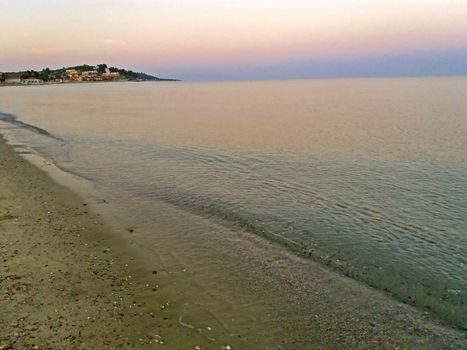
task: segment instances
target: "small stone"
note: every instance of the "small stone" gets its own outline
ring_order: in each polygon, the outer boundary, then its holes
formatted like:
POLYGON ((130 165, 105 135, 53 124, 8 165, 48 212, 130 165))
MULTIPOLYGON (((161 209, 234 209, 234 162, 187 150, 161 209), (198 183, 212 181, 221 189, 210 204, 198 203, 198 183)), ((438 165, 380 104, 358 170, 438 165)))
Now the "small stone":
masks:
POLYGON ((201 350, 201 347, 198 345, 194 347, 194 350, 201 350))

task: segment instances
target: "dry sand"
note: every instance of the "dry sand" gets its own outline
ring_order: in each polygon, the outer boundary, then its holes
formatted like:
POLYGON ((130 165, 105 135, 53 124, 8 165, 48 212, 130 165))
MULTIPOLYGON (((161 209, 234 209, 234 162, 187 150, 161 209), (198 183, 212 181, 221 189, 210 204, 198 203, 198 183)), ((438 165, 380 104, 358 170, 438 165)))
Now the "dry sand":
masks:
MULTIPOLYGON (((204 335, 179 323, 177 310, 163 310, 169 297, 161 292, 164 281, 154 266, 149 267, 137 257, 133 259, 131 250, 125 242, 110 232, 97 213, 90 211, 85 202, 69 190, 56 184, 43 172, 22 158, 0 139, 0 349, 194 349, 198 345, 203 349, 221 349, 223 342, 209 342, 204 335)), ((255 339, 256 343, 265 346, 251 346, 246 341, 242 347, 230 342, 232 349, 379 349, 383 348, 458 349, 466 348, 465 333, 433 320, 424 312, 398 302, 379 292, 326 270, 316 264, 292 256, 297 266, 297 277, 282 276, 272 265, 257 268, 263 273, 277 276, 283 289, 274 292, 283 303, 296 304, 297 324, 290 319, 277 320, 270 326, 282 330, 282 341, 271 347, 271 339, 255 339), (311 317, 300 317, 299 312, 311 317)), ((278 248, 268 242, 267 249, 274 254, 281 254, 278 248)))

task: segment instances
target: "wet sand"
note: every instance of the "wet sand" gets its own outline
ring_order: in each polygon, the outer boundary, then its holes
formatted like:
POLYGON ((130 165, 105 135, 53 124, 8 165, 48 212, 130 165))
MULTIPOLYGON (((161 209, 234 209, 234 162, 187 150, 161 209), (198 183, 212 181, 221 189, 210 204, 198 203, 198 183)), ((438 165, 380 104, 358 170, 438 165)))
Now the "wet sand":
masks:
MULTIPOLYGON (((239 281, 238 290, 244 290, 250 300, 267 300, 249 314, 245 308, 245 331, 240 335, 226 327, 220 330, 197 327, 179 315, 186 304, 179 301, 179 292, 187 298, 197 295, 186 291, 192 283, 185 278, 170 274, 137 254, 121 236, 113 234, 96 211, 91 210, 86 201, 53 181, 43 172, 15 153, 12 148, 0 140, 0 349, 196 349, 220 349, 228 345, 233 349, 412 349, 461 349, 466 347, 465 333, 435 319, 427 312, 396 301, 387 295, 330 271, 318 264, 295 256, 272 243, 241 233, 234 233, 223 242, 227 261, 238 266, 239 276, 225 276, 239 281), (289 273, 289 265, 295 265, 294 274, 289 273)), ((201 259, 192 267, 200 269, 203 264, 201 259)), ((214 286, 211 291, 214 299, 218 287, 214 286)), ((199 300, 200 306, 208 301, 199 300)), ((239 295, 239 302, 246 299, 239 295)))

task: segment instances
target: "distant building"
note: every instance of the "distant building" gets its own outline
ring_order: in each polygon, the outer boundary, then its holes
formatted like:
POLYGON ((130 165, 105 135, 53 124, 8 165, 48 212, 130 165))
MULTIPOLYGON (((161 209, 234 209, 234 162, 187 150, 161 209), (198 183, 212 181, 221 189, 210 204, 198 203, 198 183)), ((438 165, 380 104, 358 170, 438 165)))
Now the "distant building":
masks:
POLYGON ((65 72, 68 78, 74 81, 80 81, 82 80, 80 72, 74 69, 67 69, 65 72))
POLYGON ((119 79, 120 77, 120 73, 118 72, 111 72, 107 70, 106 71, 106 72, 102 74, 102 79, 106 80, 110 80, 119 79))
POLYGON ((95 70, 90 70, 92 71, 84 71, 80 74, 84 75, 82 76, 87 75, 85 76, 90 75, 96 75, 99 73, 95 70))
POLYGON ((4 73, 0 72, 0 82, 3 82, 5 79, 4 73))
POLYGON ((96 70, 91 70, 93 71, 85 71, 81 73, 81 77, 83 81, 95 81, 102 80, 102 78, 101 78, 96 70))
POLYGON ((18 76, 7 76, 5 79, 5 83, 10 84, 21 84, 21 78, 18 76))
POLYGON ((44 84, 44 82, 43 80, 31 77, 29 78, 21 79, 21 84, 26 85, 40 85, 44 84))
POLYGON ((68 76, 78 75, 79 74, 77 70, 73 69, 68 69, 65 71, 68 76))

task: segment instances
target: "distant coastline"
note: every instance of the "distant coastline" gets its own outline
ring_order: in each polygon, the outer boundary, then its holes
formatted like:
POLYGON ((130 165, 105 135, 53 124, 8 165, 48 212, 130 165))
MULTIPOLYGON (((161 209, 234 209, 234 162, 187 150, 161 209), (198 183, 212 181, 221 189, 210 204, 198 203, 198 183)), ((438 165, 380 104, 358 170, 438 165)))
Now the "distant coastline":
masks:
POLYGON ((0 72, 0 86, 23 85, 65 84, 70 83, 95 82, 113 82, 132 81, 136 82, 155 81, 181 81, 177 79, 161 78, 141 72, 137 72, 120 68, 113 67, 109 67, 104 63, 93 66, 86 64, 71 67, 55 69, 45 68, 39 71, 29 70, 14 72, 0 72))

